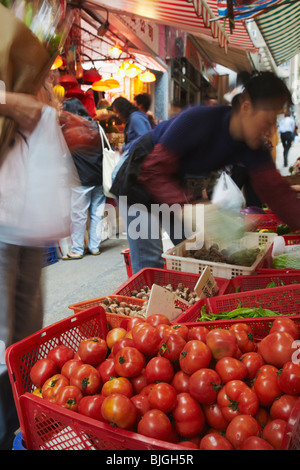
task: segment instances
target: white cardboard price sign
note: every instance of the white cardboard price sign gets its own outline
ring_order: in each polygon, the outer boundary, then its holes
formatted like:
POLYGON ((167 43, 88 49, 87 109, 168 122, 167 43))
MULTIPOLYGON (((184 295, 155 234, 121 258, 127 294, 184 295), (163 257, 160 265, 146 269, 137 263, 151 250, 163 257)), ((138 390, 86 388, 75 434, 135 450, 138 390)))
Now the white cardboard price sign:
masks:
POLYGON ((206 267, 202 273, 200 277, 195 286, 194 290, 199 298, 200 299, 214 296, 218 293, 219 289, 216 281, 211 273, 209 269, 209 267, 206 267))
POLYGON ((189 303, 175 294, 171 292, 167 289, 163 287, 153 284, 150 294, 147 307, 146 313, 146 317, 150 316, 150 315, 159 313, 166 316, 171 321, 175 320, 182 312, 182 307, 185 311, 190 305, 189 303))

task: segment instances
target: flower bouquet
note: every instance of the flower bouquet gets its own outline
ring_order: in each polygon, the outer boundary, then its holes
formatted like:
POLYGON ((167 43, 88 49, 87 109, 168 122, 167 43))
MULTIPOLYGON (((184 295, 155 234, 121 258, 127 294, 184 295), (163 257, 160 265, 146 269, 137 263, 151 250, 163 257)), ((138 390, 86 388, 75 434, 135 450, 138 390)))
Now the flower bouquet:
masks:
POLYGON ((300 157, 298 157, 294 164, 295 165, 290 166, 289 169, 290 175, 299 175, 300 173, 300 157))
MULTIPOLYGON (((39 0, 35 1, 19 0, 0 0, 0 78, 1 90, 5 90, 3 94, 5 100, 5 92, 14 92, 36 94, 50 70, 57 55, 61 50, 72 25, 73 17, 72 11, 67 11, 66 2, 61 0, 39 0)), ((0 115, 0 166, 5 155, 4 151, 12 141, 15 133, 15 125, 12 120, 0 115)))

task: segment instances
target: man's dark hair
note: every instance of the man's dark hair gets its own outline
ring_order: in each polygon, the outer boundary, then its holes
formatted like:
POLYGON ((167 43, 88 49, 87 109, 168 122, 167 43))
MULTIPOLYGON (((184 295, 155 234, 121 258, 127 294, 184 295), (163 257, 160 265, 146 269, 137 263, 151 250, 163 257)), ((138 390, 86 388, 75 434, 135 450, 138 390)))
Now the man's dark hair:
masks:
POLYGON ((133 105, 130 101, 123 97, 117 97, 113 102, 111 106, 112 109, 117 111, 120 116, 127 121, 127 120, 131 113, 138 110, 136 106, 133 105))
POLYGON ((281 107, 292 104, 292 98, 289 90, 284 81, 272 72, 267 71, 265 72, 255 73, 251 78, 244 83, 244 90, 243 94, 247 94, 250 98, 253 105, 264 105, 281 107))
POLYGON ((146 112, 150 109, 151 103, 151 98, 149 94, 147 93, 141 93, 137 95, 134 98, 137 104, 137 105, 142 106, 143 110, 146 112))

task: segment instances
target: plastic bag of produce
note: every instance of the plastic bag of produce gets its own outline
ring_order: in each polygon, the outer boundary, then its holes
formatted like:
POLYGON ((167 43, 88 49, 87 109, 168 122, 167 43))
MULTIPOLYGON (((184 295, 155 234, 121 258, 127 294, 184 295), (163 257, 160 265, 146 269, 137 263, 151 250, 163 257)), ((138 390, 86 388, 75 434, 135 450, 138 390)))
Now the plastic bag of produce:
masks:
MULTIPOLYGON (((73 21, 73 14, 70 10, 67 15, 61 9, 62 2, 58 1, 48 2, 28 2, 24 0, 0 1, 0 80, 4 88, 4 97, 6 92, 14 92, 36 94, 49 71, 59 50, 63 45, 73 21)), ((4 151, 14 138, 16 130, 14 122, 9 118, 0 115, 0 165, 6 155, 4 151)))

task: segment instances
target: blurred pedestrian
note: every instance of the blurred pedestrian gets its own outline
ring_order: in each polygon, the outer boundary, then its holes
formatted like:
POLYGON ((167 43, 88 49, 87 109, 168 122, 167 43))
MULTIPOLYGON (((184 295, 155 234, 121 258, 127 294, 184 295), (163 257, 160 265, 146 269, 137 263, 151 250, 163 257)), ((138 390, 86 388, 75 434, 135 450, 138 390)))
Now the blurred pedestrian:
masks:
POLYGON ((64 102, 60 119, 63 126, 63 132, 71 153, 80 178, 81 186, 72 187, 71 230, 71 236, 72 246, 70 251, 62 257, 63 261, 80 259, 84 256, 85 250, 85 234, 87 229, 88 213, 90 218, 88 249, 89 253, 93 255, 98 255, 101 253, 100 248, 102 233, 102 222, 106 200, 103 190, 102 183, 102 159, 103 155, 98 124, 92 120, 88 112, 81 102, 76 98, 72 98, 64 102), (71 116, 76 114, 76 119, 71 116))
POLYGON ((278 126, 281 140, 283 147, 284 167, 288 167, 288 155, 294 138, 295 126, 295 121, 293 117, 291 116, 289 111, 286 111, 283 119, 281 119, 278 126))

